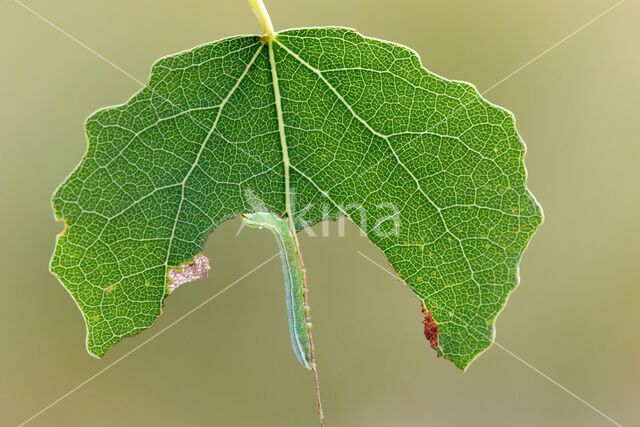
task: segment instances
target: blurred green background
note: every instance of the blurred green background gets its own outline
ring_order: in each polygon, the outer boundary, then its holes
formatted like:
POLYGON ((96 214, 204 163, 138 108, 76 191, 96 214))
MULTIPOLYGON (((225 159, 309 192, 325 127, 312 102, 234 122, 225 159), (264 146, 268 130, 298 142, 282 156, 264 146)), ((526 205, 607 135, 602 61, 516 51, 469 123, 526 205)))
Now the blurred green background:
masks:
MULTIPOLYGON (((640 294, 640 197, 640 118, 639 2, 627 1, 488 93, 486 98, 515 112, 519 130, 528 145, 527 163, 530 187, 545 209, 546 220, 525 255, 521 268, 521 283, 497 322, 497 342, 622 424, 639 425, 640 344, 638 301, 640 294)), ((167 300, 163 315, 151 329, 118 344, 100 361, 86 354, 84 321, 71 298, 47 269, 59 224, 54 221, 49 200, 54 189, 75 166, 86 149, 82 120, 97 108, 125 101, 139 88, 138 84, 13 1, 0 4, 0 97, 1 259, 0 336, 0 425, 18 425, 203 302, 277 252, 271 233, 245 229, 236 239, 239 219, 224 224, 209 240, 204 252, 214 263, 210 278, 184 286, 167 300)), ((382 255, 348 223, 345 237, 337 237, 338 224, 329 225, 330 238, 303 236, 301 243, 310 280, 314 333, 327 426, 610 425, 607 420, 494 345, 463 374, 447 361, 438 359, 423 338, 419 303, 405 287, 356 252, 384 264, 382 255)), ((312 376, 298 365, 289 344, 280 261, 275 259, 34 419, 31 426, 317 426, 312 376)), ((614 4, 611 0, 580 0, 555 2, 499 1, 272 0, 267 2, 276 29, 317 25, 348 25, 367 35, 407 44, 419 52, 427 69, 447 77, 472 82, 483 91, 614 4)), ((27 5, 143 82, 156 58, 230 35, 260 32, 246 0, 128 1, 24 0, 27 5)))

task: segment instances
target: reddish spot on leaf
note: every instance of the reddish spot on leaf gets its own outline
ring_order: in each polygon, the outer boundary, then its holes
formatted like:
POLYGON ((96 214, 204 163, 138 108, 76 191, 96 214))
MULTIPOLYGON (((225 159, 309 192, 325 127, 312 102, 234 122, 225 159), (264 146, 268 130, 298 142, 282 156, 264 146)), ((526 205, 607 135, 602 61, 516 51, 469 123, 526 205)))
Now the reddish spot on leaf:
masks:
POLYGON ((424 304, 421 304, 421 308, 424 315, 423 323, 424 325, 424 334, 426 338, 430 343, 431 348, 436 349, 438 348, 438 324, 433 318, 430 310, 427 310, 424 304))

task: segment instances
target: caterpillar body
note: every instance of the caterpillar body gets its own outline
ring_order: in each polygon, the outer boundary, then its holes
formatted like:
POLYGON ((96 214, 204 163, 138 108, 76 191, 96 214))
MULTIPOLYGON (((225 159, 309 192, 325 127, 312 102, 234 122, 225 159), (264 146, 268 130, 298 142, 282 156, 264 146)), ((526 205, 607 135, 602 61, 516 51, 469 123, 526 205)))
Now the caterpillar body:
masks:
POLYGON ((265 228, 272 231, 277 241, 280 252, 285 283, 286 301, 290 336, 293 350, 298 360, 306 369, 314 369, 312 345, 310 335, 310 327, 308 312, 309 308, 306 302, 306 287, 304 281, 304 272, 302 262, 293 233, 287 221, 272 213, 260 212, 242 214, 242 220, 248 226, 254 228, 265 228))

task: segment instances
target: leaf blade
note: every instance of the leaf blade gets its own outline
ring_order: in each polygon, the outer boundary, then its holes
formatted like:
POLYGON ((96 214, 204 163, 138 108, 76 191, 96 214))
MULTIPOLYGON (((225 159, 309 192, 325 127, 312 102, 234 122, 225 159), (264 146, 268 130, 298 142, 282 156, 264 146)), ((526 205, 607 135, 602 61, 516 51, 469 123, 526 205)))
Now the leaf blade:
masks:
MULTIPOLYGON (((93 117, 116 126, 123 120, 151 147, 121 148, 129 167, 99 150, 123 138, 117 134, 97 137, 104 129, 92 129, 91 118, 87 124, 89 151, 78 170, 88 170, 93 187, 126 198, 118 182, 145 189, 128 199, 152 198, 157 202, 129 214, 115 236, 141 221, 138 237, 154 227, 164 230, 162 221, 142 221, 145 212, 162 211, 161 194, 169 206, 182 199, 173 223, 164 269, 190 261, 201 249, 207 236, 221 222, 240 213, 256 211, 249 193, 260 201, 260 208, 282 214, 287 210, 286 196, 296 198, 292 213, 297 228, 345 215, 350 217, 383 252, 397 273, 423 302, 437 323, 440 353, 463 369, 492 343, 495 319, 518 280, 518 265, 523 252, 542 219, 541 209, 526 187, 525 147, 517 132, 512 114, 484 100, 474 87, 466 83, 449 81, 424 70, 416 53, 403 46, 365 37, 350 29, 327 27, 283 31, 275 36, 273 45, 282 113, 279 117, 273 90, 272 63, 264 48, 256 53, 252 64, 240 46, 263 43, 259 38, 246 36, 223 40, 163 59, 154 67, 146 97, 133 98, 124 106, 104 110, 93 117), (136 180, 126 178, 127 169, 142 163, 142 171, 156 164, 172 165, 173 170, 136 180), (141 120, 140 98, 166 119, 153 125, 141 120), (243 79, 230 86, 227 69, 237 70, 238 63, 246 65, 243 79), (290 161, 283 161, 281 126, 285 131, 290 161), (292 195, 284 184, 286 172, 290 174, 292 195), (100 173, 99 161, 103 162, 112 179, 100 173), (215 110, 215 100, 223 99, 227 108, 215 110)), ((88 226, 102 223, 99 218, 76 220, 91 211, 109 211, 103 200, 104 191, 75 205, 67 200, 84 188, 73 174, 63 186, 72 196, 55 193, 56 213, 100 250, 90 255, 85 270, 103 253, 115 252, 97 267, 100 271, 116 267, 136 268, 123 260, 131 249, 112 242, 105 249, 88 226)), ((104 297, 109 284, 99 280, 95 292, 83 298, 76 284, 59 254, 66 243, 59 241, 51 268, 77 299, 92 301, 104 297)), ((150 325, 168 293, 164 290, 157 309, 131 329, 131 335, 150 325)), ((94 347, 101 354, 120 337, 116 334, 94 347)), ((162 248, 136 249, 139 256, 163 255, 162 248)), ((166 284, 166 278, 153 277, 158 294, 166 284)), ((91 332, 92 309, 82 308, 91 332)))

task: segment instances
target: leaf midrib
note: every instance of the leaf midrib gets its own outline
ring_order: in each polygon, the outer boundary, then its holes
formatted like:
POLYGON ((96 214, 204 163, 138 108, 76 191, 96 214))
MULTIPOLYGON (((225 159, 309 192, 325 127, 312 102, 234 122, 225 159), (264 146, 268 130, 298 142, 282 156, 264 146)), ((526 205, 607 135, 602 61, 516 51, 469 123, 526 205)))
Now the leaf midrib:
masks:
POLYGON ((285 195, 285 209, 292 232, 295 232, 291 202, 290 185, 290 163, 288 153, 288 148, 286 138, 286 134, 281 102, 281 97, 275 56, 273 47, 273 43, 275 36, 268 38, 269 60, 272 78, 272 82, 274 95, 278 125, 278 129, 281 145, 282 155, 282 159, 284 167, 285 195))

